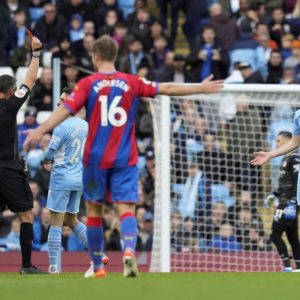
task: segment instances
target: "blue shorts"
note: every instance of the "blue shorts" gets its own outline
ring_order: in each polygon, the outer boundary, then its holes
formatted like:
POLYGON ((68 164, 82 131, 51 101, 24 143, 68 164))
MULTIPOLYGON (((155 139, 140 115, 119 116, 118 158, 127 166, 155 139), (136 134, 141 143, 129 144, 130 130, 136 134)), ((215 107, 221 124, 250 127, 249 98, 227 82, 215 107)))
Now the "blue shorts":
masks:
POLYGON ((69 212, 67 213, 75 214, 79 212, 80 202, 82 194, 82 192, 80 191, 69 191, 51 190, 49 189, 47 201, 47 208, 51 211, 55 212, 64 213, 69 212))
POLYGON ((138 184, 139 174, 137 166, 132 166, 108 169, 100 169, 97 167, 93 167, 89 166, 84 168, 83 173, 83 183, 84 189, 83 193, 85 201, 91 201, 97 203, 111 202, 120 203, 138 203, 138 184))

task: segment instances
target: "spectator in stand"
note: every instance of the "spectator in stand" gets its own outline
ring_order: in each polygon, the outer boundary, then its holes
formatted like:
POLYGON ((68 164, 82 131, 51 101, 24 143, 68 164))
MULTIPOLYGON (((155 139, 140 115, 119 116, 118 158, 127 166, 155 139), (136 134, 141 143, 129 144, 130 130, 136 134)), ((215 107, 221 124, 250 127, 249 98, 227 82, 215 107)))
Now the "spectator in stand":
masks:
POLYGON ((253 83, 251 84, 258 83, 264 83, 264 80, 260 72, 258 71, 256 71, 254 72, 251 65, 247 62, 241 62, 239 66, 239 70, 241 71, 242 76, 244 79, 244 83, 249 83, 247 84, 253 83))
POLYGON ((178 24, 178 18, 180 10, 185 11, 186 9, 186 4, 184 0, 157 0, 157 3, 160 8, 160 18, 162 22, 164 28, 168 29, 168 24, 167 20, 168 16, 168 7, 170 3, 171 28, 170 33, 170 43, 169 45, 170 49, 174 50, 174 45, 176 40, 178 24))
POLYGON ((42 17, 44 12, 43 10, 43 6, 46 1, 42 0, 31 0, 29 4, 29 11, 31 22, 31 26, 34 27, 38 19, 42 17))
POLYGON ((71 43, 75 42, 84 38, 84 31, 83 26, 84 22, 83 17, 79 14, 72 14, 69 21, 69 35, 71 43))
POLYGON ((190 0, 189 1, 185 1, 185 21, 186 21, 183 25, 183 31, 186 36, 190 49, 194 49, 197 35, 200 31, 201 28, 207 19, 208 15, 208 1, 190 0))
POLYGON ((262 114, 258 107, 250 106, 248 96, 241 94, 236 99, 236 110, 232 118, 227 122, 227 149, 234 159, 235 171, 234 173, 235 177, 235 181, 238 185, 242 185, 246 190, 251 191, 253 199, 258 199, 258 190, 260 185, 261 171, 260 169, 251 167, 249 163, 252 154, 262 148, 262 146, 265 140, 265 134, 263 128, 263 121, 267 121, 262 118, 262 114))
POLYGON ((208 22, 208 24, 214 27, 215 29, 215 33, 217 38, 220 42, 220 47, 221 47, 227 50, 231 49, 237 38, 237 30, 236 25, 234 19, 230 18, 227 14, 224 13, 221 5, 217 3, 211 6, 209 10, 210 18, 208 22))
MULTIPOLYGON (((167 38, 165 34, 164 29, 160 21, 155 19, 151 25, 150 30, 150 34, 152 39, 152 43, 157 39, 163 37, 167 38)), ((170 48, 170 45, 168 45, 168 48, 170 48)))
POLYGON ((275 84, 280 84, 283 74, 283 59, 280 50, 272 50, 269 61, 267 66, 268 70, 268 74, 267 78, 266 83, 275 84))
POLYGON ((299 26, 300 24, 300 1, 298 0, 297 0, 292 13, 292 19, 291 17, 290 21, 292 32, 292 34, 297 38, 299 38, 300 32, 299 26))
POLYGON ((43 6, 44 11, 44 15, 37 22, 35 26, 34 33, 39 39, 43 41, 44 45, 44 50, 54 53, 59 51, 59 41, 68 34, 65 20, 63 16, 57 15, 56 6, 52 4, 48 3, 43 6))
POLYGON ((43 245, 47 243, 48 234, 50 227, 51 224, 50 219, 50 212, 45 206, 41 211, 41 215, 40 222, 35 222, 33 225, 33 233, 34 231, 33 238, 33 242, 32 249, 38 251, 42 248, 43 245))
POLYGON ((71 42, 69 36, 64 36, 59 42, 58 48, 59 46, 59 51, 55 53, 52 55, 52 59, 55 58, 59 58, 63 61, 66 56, 72 55, 71 42))
MULTIPOLYGON (((268 25, 264 23, 260 22, 256 24, 254 34, 254 39, 259 42, 258 38, 262 36, 270 36, 270 33, 268 25)), ((267 42, 266 47, 273 49, 277 49, 280 48, 280 45, 279 45, 273 40, 269 38, 268 40, 268 44, 267 42)))
POLYGON ((242 208, 238 213, 236 217, 237 221, 236 220, 237 232, 237 239, 242 245, 244 250, 249 251, 249 250, 254 251, 258 251, 256 250, 262 251, 266 250, 264 231, 262 222, 253 217, 249 208, 242 208))
POLYGON ((188 217, 192 218, 199 217, 203 217, 205 218, 210 215, 211 211, 211 196, 210 181, 203 172, 194 161, 188 165, 188 176, 186 180, 183 185, 182 192, 178 205, 178 210, 183 218, 188 217))
POLYGON ((238 27, 239 27, 241 23, 245 23, 245 24, 253 29, 255 28, 255 24, 259 22, 259 18, 255 11, 252 9, 251 5, 250 0, 239 0, 239 9, 235 15, 236 23, 238 27))
POLYGON ((153 236, 153 221, 154 217, 152 213, 150 212, 146 212, 143 217, 143 225, 141 229, 140 229, 138 233, 136 250, 139 251, 150 251, 152 250, 153 236))
POLYGON ((107 34, 111 36, 112 36, 116 25, 119 20, 118 19, 118 15, 116 10, 109 10, 106 12, 105 19, 105 23, 98 28, 98 36, 100 37, 103 35, 107 34))
POLYGON ((236 42, 234 44, 230 52, 230 58, 231 66, 233 66, 236 62, 240 62, 241 60, 242 59, 250 64, 254 70, 257 70, 257 61, 259 60, 258 55, 257 49, 258 45, 257 41, 253 39, 252 34, 252 28, 250 23, 244 20, 245 21, 242 21, 238 27, 238 38, 236 42))
POLYGON ((241 251, 242 249, 242 245, 237 241, 237 237, 234 233, 234 229, 232 225, 225 221, 221 224, 220 228, 219 233, 213 236, 212 240, 208 242, 208 247, 213 249, 214 250, 222 251, 227 252, 232 252, 241 251))
POLYGON ((234 167, 232 158, 221 150, 218 144, 217 137, 215 133, 210 131, 206 131, 204 135, 204 151, 198 153, 197 158, 199 168, 203 171, 206 177, 210 179, 212 183, 218 184, 233 180, 234 167), (227 174, 231 174, 230 176, 227 174))
POLYGON ((137 18, 137 11, 142 8, 146 8, 146 1, 148 0, 135 0, 134 7, 134 11, 129 14, 128 15, 126 19, 126 24, 130 27, 136 22, 137 18))
POLYGON ((150 56, 144 52, 143 48, 143 44, 141 42, 138 38, 133 38, 130 43, 129 46, 129 51, 127 55, 123 57, 120 58, 119 66, 119 70, 123 72, 125 72, 133 74, 137 74, 137 71, 139 66, 142 62, 146 62, 150 65, 152 65, 150 56))
POLYGON ((26 28, 25 24, 26 20, 26 16, 25 12, 21 10, 17 10, 15 13, 14 20, 10 24, 8 28, 8 42, 7 49, 9 56, 11 56, 14 50, 14 49, 23 47, 25 43, 26 32, 26 28))
POLYGON ((282 79, 280 83, 283 84, 294 84, 295 82, 295 72, 294 68, 289 67, 285 67, 284 65, 283 70, 283 74, 282 79))
POLYGON ((213 74, 215 79, 222 79, 227 77, 228 73, 229 61, 229 57, 228 53, 216 40, 216 33, 214 28, 210 25, 206 25, 203 29, 201 41, 197 45, 193 51, 188 59, 188 62, 192 67, 191 73, 192 72, 195 79, 197 78, 197 82, 201 82, 205 78, 211 74, 213 74))
POLYGON ((294 38, 291 34, 286 35, 282 36, 281 41, 281 47, 280 47, 283 60, 287 59, 288 58, 292 55, 292 49, 291 51, 292 42, 294 38))
POLYGON ((119 57, 124 56, 126 52, 128 39, 128 30, 127 26, 123 23, 120 22, 115 25, 112 37, 118 44, 119 48, 119 57))
POLYGON ((33 179, 39 186, 40 188, 40 194, 45 198, 47 198, 48 194, 50 177, 51 173, 52 165, 50 162, 42 161, 41 164, 41 168, 37 170, 37 171, 33 179))
POLYGON ((152 41, 150 37, 149 39, 150 33, 150 28, 152 21, 152 19, 150 13, 144 8, 142 8, 137 11, 137 18, 133 24, 129 29, 130 32, 140 40, 144 47, 145 51, 149 51, 152 47, 152 41))
POLYGON ((270 30, 270 35, 272 39, 272 40, 276 41, 277 45, 280 46, 282 36, 286 34, 290 34, 291 32, 291 28, 288 22, 285 18, 284 12, 283 11, 281 7, 277 7, 279 8, 275 8, 272 12, 272 18, 271 22, 269 26, 270 30))
POLYGON ((143 228, 143 224, 144 216, 147 211, 145 207, 143 206, 137 206, 136 211, 136 216, 138 223, 138 228, 139 230, 143 228))
MULTIPOLYGON (((0 211, 0 240, 9 234, 9 233, 11 229, 11 224, 12 220, 16 218, 16 214, 10 211, 9 209, 1 208, 0 211)), ((1 241, 0 243, 1 245, 1 241)))
POLYGON ((31 38, 28 36, 26 36, 24 45, 22 47, 18 47, 14 49, 11 53, 10 58, 10 65, 16 73, 18 67, 26 66, 28 67, 30 63, 31 59, 32 52, 31 49, 31 38))
POLYGON ((99 28, 104 25, 104 22, 107 11, 111 10, 115 10, 117 12, 119 21, 120 20, 123 20, 123 15, 122 11, 118 8, 118 5, 117 0, 103 0, 96 10, 94 14, 94 17, 96 28, 99 28))
POLYGON ((198 237, 199 233, 197 230, 197 226, 192 218, 188 217, 184 219, 183 230, 183 245, 182 252, 192 253, 191 252, 197 253, 199 250, 199 241, 198 237))
POLYGON ((83 0, 68 0, 66 1, 61 1, 64 3, 60 4, 59 5, 60 0, 58 3, 58 11, 60 15, 65 16, 66 19, 68 23, 69 22, 74 14, 78 14, 81 15, 84 20, 85 21, 89 20, 93 21, 94 20, 93 13, 93 9, 91 5, 85 1, 83 0))
POLYGON ((270 38, 268 34, 261 34, 257 36, 257 41, 259 44, 257 48, 258 57, 257 64, 257 70, 260 72, 264 79, 267 78, 268 73, 267 62, 269 61, 272 50, 269 46, 269 44, 270 38))
MULTIPOLYGON (((71 67, 66 66, 63 73, 62 84, 62 86, 68 87, 73 90, 78 81, 79 76, 79 72, 78 70, 71 67)), ((72 57, 72 63, 73 65, 76 61, 76 57, 72 57)), ((65 62, 66 63, 67 63, 66 59, 65 62)))
POLYGON ((201 222, 200 229, 200 233, 203 238, 207 241, 212 239, 214 235, 218 234, 220 230, 221 224, 226 220, 227 214, 227 210, 226 206, 224 202, 216 202, 212 204, 212 210, 211 217, 206 220, 206 222, 201 222))
POLYGON ((38 145, 38 149, 33 149, 29 151, 26 157, 27 162, 28 166, 28 177, 32 179, 35 177, 37 171, 40 167, 41 162, 44 158, 44 154, 51 139, 51 135, 49 134, 45 134, 38 145))
POLYGON ((2 4, 0 4, 0 19, 5 25, 9 25, 10 22, 13 21, 16 11, 20 10, 25 11, 26 15, 26 26, 30 26, 30 18, 28 10, 27 4, 21 3, 21 1, 15 0, 4 0, 2 4))
POLYGON ((121 250, 120 237, 121 236, 120 231, 120 221, 117 215, 116 209, 112 206, 110 207, 106 207, 103 219, 104 219, 104 225, 105 245, 105 250, 119 251, 121 250))
POLYGON ((146 205, 148 209, 151 209, 154 205, 155 182, 155 170, 154 149, 150 147, 146 149, 145 154, 146 165, 144 167, 140 172, 140 177, 143 189, 144 197, 144 205, 146 205))
POLYGON ((96 37, 96 33, 95 24, 93 21, 85 21, 83 25, 84 35, 94 35, 92 36, 96 37))
POLYGON ((92 49, 95 39, 93 35, 86 35, 83 39, 83 46, 79 50, 77 53, 74 53, 77 59, 76 64, 77 65, 78 65, 92 71, 94 70, 92 60, 92 49))
POLYGON ((29 129, 34 129, 38 127, 39 125, 36 120, 37 114, 37 110, 36 108, 32 106, 28 106, 24 114, 24 122, 18 126, 18 148, 20 152, 22 150, 24 141, 25 141, 26 135, 25 131, 26 131, 29 129))
POLYGON ((42 196, 40 192, 40 188, 37 182, 36 182, 32 180, 30 182, 29 180, 29 185, 32 191, 33 195, 33 197, 34 201, 38 201, 38 202, 41 207, 45 207, 46 203, 46 198, 42 196))
POLYGON ((0 247, 2 248, 4 245, 4 251, 19 251, 21 250, 20 243, 20 222, 18 218, 16 216, 11 222, 11 229, 8 235, 4 238, 0 240, 0 247))
POLYGON ((126 19, 128 18, 126 17, 134 11, 134 8, 135 0, 118 0, 118 5, 122 12, 125 20, 126 19))
POLYGON ((300 41, 298 40, 293 40, 291 44, 292 51, 292 55, 286 59, 285 58, 284 65, 286 67, 295 68, 295 71, 297 75, 297 69, 296 71, 298 64, 299 66, 300 60, 300 41))
POLYGON ((53 96, 52 84, 53 78, 52 73, 52 69, 50 68, 43 68, 40 79, 38 79, 32 91, 32 93, 29 101, 29 105, 34 106, 37 110, 38 111, 52 111, 53 109, 53 103, 52 94, 53 96))
POLYGON ((180 214, 178 213, 172 213, 171 216, 171 236, 170 240, 171 246, 171 251, 174 252, 181 252, 183 245, 183 233, 182 218, 180 214))
POLYGON ((167 39, 163 36, 161 36, 154 40, 153 45, 153 47, 150 52, 153 63, 153 66, 154 70, 159 70, 163 66, 165 59, 166 53, 169 51, 167 47, 167 39))
POLYGON ((187 70, 186 64, 186 60, 184 56, 179 54, 176 54, 173 59, 171 63, 171 64, 166 63, 167 59, 168 53, 172 53, 173 56, 173 52, 168 52, 166 55, 165 59, 165 63, 158 72, 157 71, 155 77, 158 82, 176 82, 180 83, 191 82, 196 82, 196 79, 192 76, 191 72, 187 70))

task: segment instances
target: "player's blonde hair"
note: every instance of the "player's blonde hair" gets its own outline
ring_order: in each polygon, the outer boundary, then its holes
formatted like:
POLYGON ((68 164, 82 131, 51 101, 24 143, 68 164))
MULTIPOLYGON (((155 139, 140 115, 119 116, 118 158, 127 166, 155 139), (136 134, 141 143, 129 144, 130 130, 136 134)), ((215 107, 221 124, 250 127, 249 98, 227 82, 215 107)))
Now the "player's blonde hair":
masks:
POLYGON ((103 36, 94 41, 93 47, 93 51, 94 55, 98 55, 103 61, 115 62, 118 52, 118 45, 115 40, 113 40, 110 36, 106 35, 103 35, 103 36))

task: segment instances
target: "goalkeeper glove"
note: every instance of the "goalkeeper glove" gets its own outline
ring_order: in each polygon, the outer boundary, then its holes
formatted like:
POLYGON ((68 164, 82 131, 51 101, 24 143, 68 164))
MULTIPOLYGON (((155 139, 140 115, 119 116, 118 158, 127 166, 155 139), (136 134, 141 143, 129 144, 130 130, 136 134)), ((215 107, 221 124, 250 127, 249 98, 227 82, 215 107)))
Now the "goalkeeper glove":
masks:
POLYGON ((278 200, 276 196, 272 193, 268 195, 267 195, 264 200, 264 203, 265 207, 269 207, 268 208, 272 207, 275 201, 278 200))

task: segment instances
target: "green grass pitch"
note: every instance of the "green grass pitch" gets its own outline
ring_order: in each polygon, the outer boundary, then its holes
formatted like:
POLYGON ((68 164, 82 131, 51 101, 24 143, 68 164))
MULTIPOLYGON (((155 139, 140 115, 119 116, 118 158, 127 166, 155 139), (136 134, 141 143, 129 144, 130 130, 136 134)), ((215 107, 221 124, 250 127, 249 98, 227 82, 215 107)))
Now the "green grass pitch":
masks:
POLYGON ((184 300, 195 299, 204 300, 208 299, 217 300, 237 299, 241 300, 246 299, 256 300, 263 299, 270 299, 291 300, 300 298, 300 273, 178 273, 162 274, 148 273, 140 274, 140 278, 133 278, 125 279, 120 273, 110 273, 106 279, 84 279, 80 273, 67 273, 59 275, 21 275, 9 273, 0 273, 0 299, 7 300, 13 299, 32 300, 58 300, 62 299, 69 300, 83 300, 96 299, 107 300, 111 299, 116 300, 134 300, 138 299, 143 300, 184 300))

